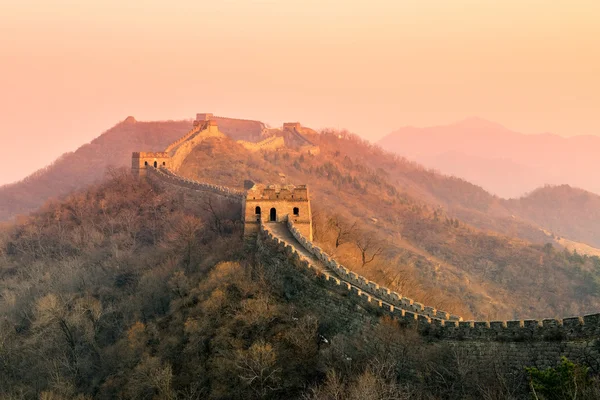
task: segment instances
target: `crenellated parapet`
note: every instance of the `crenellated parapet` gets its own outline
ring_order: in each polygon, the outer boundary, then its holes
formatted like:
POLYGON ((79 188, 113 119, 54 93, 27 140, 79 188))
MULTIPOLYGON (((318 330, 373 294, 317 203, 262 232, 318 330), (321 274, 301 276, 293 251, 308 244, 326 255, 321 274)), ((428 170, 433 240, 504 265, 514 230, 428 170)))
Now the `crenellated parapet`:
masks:
POLYGON ((200 125, 199 124, 195 124, 193 128, 185 135, 172 143, 165 149, 165 152, 169 153, 182 143, 184 142, 204 129, 204 124, 200 125))
POLYGON ((162 181, 184 188, 192 190, 208 192, 237 201, 242 202, 245 198, 244 192, 239 191, 223 186, 200 182, 182 177, 165 168, 154 169, 149 170, 149 175, 162 181))
POLYGON ((276 150, 285 147, 285 143, 283 138, 279 136, 273 136, 258 142, 250 142, 242 140, 238 140, 237 143, 241 144, 245 148, 251 151, 270 150, 276 150))
MULTIPOLYGON (((342 275, 332 273, 322 270, 299 252, 297 248, 273 234, 267 224, 260 224, 260 238, 285 252, 294 263, 312 274, 328 288, 337 291, 345 291, 368 308, 378 309, 398 321, 401 325, 417 329, 420 334, 435 339, 456 342, 470 341, 527 343, 536 342, 570 342, 595 343, 600 337, 600 314, 596 314, 560 319, 489 321, 464 321, 459 317, 423 306, 392 292, 349 271, 343 271, 342 275), (406 307, 418 304, 415 308, 406 307)), ((323 251, 313 246, 312 250, 321 262, 335 269, 335 261, 327 257, 323 251)), ((290 223, 290 231, 296 239, 303 240, 302 235, 290 223)), ((302 244, 313 245, 304 239, 302 244)), ((565 344, 565 348, 571 347, 565 344)))
POLYGON ((396 308, 423 315, 433 318, 438 318, 444 320, 462 321, 462 317, 456 315, 452 315, 448 312, 424 305, 387 288, 381 286, 375 282, 368 279, 350 270, 337 262, 320 248, 307 239, 296 226, 293 220, 288 220, 288 228, 293 236, 308 252, 312 254, 339 278, 343 281, 351 284, 364 293, 390 305, 392 309, 396 308))

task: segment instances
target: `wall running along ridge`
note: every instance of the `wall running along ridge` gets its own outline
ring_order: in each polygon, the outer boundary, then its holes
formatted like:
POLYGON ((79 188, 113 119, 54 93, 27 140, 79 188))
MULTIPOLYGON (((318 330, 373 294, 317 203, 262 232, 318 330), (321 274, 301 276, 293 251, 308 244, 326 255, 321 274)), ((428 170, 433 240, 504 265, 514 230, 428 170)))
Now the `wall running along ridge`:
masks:
POLYGON ((573 361, 597 366, 600 361, 600 314, 596 314, 559 320, 553 319, 517 321, 507 321, 481 322, 448 320, 433 318, 395 307, 380 301, 375 301, 371 295, 336 277, 321 271, 301 255, 296 248, 277 237, 264 224, 260 225, 259 242, 263 242, 285 254, 289 261, 316 279, 328 289, 354 299, 367 310, 388 315, 404 327, 416 330, 427 339, 427 345, 436 346, 443 350, 453 348, 466 360, 478 362, 487 362, 491 360, 514 369, 521 369, 525 366, 534 366, 541 368, 556 366, 563 355, 573 361))
MULTIPOLYGON (((277 237, 261 222, 258 237, 259 243, 266 243, 283 252, 292 263, 313 275, 329 290, 348 295, 373 312, 387 314, 398 321, 401 325, 415 329, 434 346, 452 347, 464 351, 463 356, 470 360, 483 361, 492 359, 517 368, 527 365, 542 367, 554 366, 563 355, 574 361, 597 366, 600 362, 600 314, 596 314, 560 319, 523 320, 513 321, 464 321, 459 317, 421 304, 382 287, 349 270, 335 261, 300 233, 292 221, 288 219, 288 228, 293 236, 305 249, 319 260, 337 276, 328 273, 311 264, 294 246, 277 237)), ((244 215, 246 193, 221 186, 198 182, 178 176, 167 167, 147 168, 149 178, 176 190, 181 190, 199 199, 206 194, 216 195, 226 201, 240 204, 240 216, 244 215)), ((192 148, 206 137, 224 135, 207 122, 194 128, 183 137, 169 146, 171 154, 182 161, 192 148), (203 136, 206 129, 208 136, 203 136)))
POLYGON ((255 143, 242 140, 238 140, 237 142, 247 149, 251 151, 270 150, 276 150, 285 146, 284 140, 282 137, 274 136, 255 143))
POLYGON ((211 119, 198 126, 199 129, 192 129, 189 133, 184 136, 186 139, 180 142, 176 145, 172 147, 169 153, 171 158, 170 167, 172 170, 177 171, 181 166, 186 158, 196 146, 206 139, 212 137, 218 137, 222 138, 226 137, 218 128, 211 119))
POLYGON ((148 175, 161 181, 184 188, 197 191, 207 192, 234 200, 241 203, 241 202, 245 201, 245 193, 240 191, 223 186, 215 185, 207 183, 203 183, 193 180, 181 177, 166 168, 155 169, 151 167, 148 171, 148 175))
POLYGON ((284 123, 284 130, 286 130, 294 134, 295 138, 296 137, 303 142, 310 146, 316 146, 300 132, 299 129, 301 129, 299 123, 284 123))
POLYGON ((530 338, 548 338, 557 337, 573 339, 593 337, 600 337, 600 314, 596 314, 562 319, 524 320, 481 322, 471 321, 462 321, 462 318, 422 305, 379 286, 375 282, 371 282, 340 265, 332 259, 328 255, 305 238, 301 234, 294 226, 292 221, 288 221, 290 231, 295 238, 310 252, 344 279, 357 286, 366 293, 371 293, 393 305, 397 304, 403 308, 408 305, 413 305, 413 312, 421 313, 430 318, 429 322, 433 325, 443 329, 433 329, 432 333, 440 337, 457 338, 480 338, 510 340, 520 340, 530 338))
POLYGON ((312 254, 326 266, 332 270, 341 280, 355 286, 359 291, 388 303, 391 311, 395 309, 399 309, 426 316, 432 318, 437 318, 441 320, 462 321, 460 316, 452 315, 447 312, 430 307, 414 301, 384 287, 380 287, 377 283, 369 280, 349 270, 345 267, 338 263, 308 239, 302 235, 301 231, 297 229, 293 221, 288 219, 287 224, 292 235, 306 250, 312 254))

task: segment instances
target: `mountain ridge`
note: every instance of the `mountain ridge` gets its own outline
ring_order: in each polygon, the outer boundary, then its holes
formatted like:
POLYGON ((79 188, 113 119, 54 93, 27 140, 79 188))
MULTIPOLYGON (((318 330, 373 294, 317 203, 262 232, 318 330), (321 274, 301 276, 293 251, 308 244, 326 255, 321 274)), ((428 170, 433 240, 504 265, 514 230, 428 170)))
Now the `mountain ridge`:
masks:
POLYGON ((425 166, 469 180, 504 198, 515 198, 546 184, 570 184, 595 193, 600 193, 600 185, 595 178, 594 171, 600 167, 600 162, 595 156, 600 150, 600 137, 589 135, 565 137, 554 134, 524 134, 508 128, 498 123, 479 118, 468 118, 455 123, 420 128, 414 127, 403 127, 383 137, 377 143, 383 147, 421 163, 425 166), (510 163, 522 166, 527 169, 520 172, 520 182, 512 182, 515 172, 510 163), (504 160, 508 164, 493 167, 485 164, 491 160, 504 160), (457 155, 451 160, 447 159, 447 152, 457 155))

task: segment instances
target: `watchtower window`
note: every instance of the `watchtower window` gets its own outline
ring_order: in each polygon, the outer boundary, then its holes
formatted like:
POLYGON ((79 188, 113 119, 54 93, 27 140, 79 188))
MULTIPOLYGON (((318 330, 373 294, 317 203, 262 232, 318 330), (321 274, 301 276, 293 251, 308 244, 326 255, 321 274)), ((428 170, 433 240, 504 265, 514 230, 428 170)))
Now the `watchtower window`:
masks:
POLYGON ((293 215, 295 216, 299 216, 299 209, 298 207, 294 207, 293 210, 293 215))
POLYGON ((154 168, 157 168, 158 166, 158 165, 157 161, 154 161, 154 168))
POLYGON ((261 208, 258 206, 256 206, 255 210, 255 214, 260 215, 261 213, 261 208))
POLYGON ((270 221, 272 222, 276 222, 277 220, 277 213, 275 208, 271 208, 270 213, 270 221))

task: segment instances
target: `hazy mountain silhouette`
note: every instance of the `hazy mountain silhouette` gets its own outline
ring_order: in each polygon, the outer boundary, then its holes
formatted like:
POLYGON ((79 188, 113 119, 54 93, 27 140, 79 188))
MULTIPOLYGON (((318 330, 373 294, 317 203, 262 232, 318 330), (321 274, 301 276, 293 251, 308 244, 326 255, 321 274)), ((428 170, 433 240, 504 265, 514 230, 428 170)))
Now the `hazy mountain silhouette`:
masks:
POLYGON ((150 151, 161 151, 170 143, 185 134, 189 129, 191 121, 137 122, 132 116, 111 128, 95 139, 79 148, 73 152, 65 153, 50 165, 34 173, 21 181, 0 187, 0 220, 7 220, 19 214, 27 213, 39 207, 49 199, 65 195, 73 191, 84 187, 104 177, 108 166, 120 167, 130 165, 131 153, 143 149, 150 151))
POLYGON ((545 184, 569 184, 596 193, 600 193, 600 180, 597 179, 596 172, 600 167, 600 137, 592 136, 577 136, 566 138, 551 134, 528 135, 509 130, 501 125, 478 118, 469 118, 450 125, 423 128, 405 127, 387 135, 377 143, 384 148, 447 174, 455 175, 481 186, 491 192, 505 198, 521 196, 545 184))

